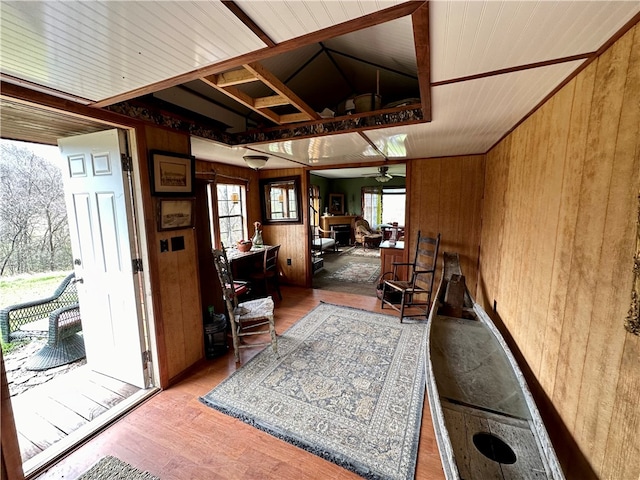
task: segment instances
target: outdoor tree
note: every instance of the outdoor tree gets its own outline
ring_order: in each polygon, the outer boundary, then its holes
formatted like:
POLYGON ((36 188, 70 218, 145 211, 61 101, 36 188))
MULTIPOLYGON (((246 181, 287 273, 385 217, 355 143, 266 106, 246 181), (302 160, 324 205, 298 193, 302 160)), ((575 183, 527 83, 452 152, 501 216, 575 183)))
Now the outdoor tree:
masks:
POLYGON ((0 275, 12 275, 21 273, 71 269, 71 251, 62 180, 61 169, 49 160, 35 154, 23 145, 10 142, 2 142, 0 160, 0 275))

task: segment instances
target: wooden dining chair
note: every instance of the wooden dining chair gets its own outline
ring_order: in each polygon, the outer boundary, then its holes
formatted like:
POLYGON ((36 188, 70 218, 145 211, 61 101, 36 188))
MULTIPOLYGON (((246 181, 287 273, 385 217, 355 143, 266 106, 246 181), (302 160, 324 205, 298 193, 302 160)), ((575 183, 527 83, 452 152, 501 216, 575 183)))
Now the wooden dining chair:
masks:
POLYGON ((253 272, 248 276, 253 284, 261 283, 264 288, 264 293, 268 295, 269 289, 269 285, 271 284, 277 293, 280 300, 283 300, 279 286, 279 276, 278 261, 280 245, 276 245, 265 249, 262 263, 260 271, 253 272))
POLYGON ((250 300, 240 303, 238 297, 234 283, 231 266, 224 249, 213 251, 214 262, 222 290, 230 321, 235 358, 236 362, 240 363, 240 349, 270 345, 277 356, 277 334, 275 329, 274 312, 274 303, 271 296, 250 300), (270 340, 261 342, 244 342, 243 337, 267 334, 270 336, 270 340))
POLYGON ((419 230, 417 237, 415 256, 411 263, 401 262, 393 262, 394 269, 392 278, 383 282, 381 298, 381 309, 387 305, 400 313, 400 323, 406 317, 415 317, 424 316, 426 321, 430 308, 440 240, 440 233, 435 237, 422 236, 419 230), (399 280, 397 274, 399 267, 409 268, 409 276, 407 280, 399 280), (410 313, 406 313, 407 308, 410 313))

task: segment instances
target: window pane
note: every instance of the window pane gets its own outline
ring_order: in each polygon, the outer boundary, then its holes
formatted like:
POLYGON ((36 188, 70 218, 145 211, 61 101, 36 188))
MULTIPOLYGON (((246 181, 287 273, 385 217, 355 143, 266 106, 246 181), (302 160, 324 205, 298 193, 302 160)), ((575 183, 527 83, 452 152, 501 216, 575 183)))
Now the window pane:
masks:
POLYGON ((232 184, 217 184, 219 226, 220 232, 220 239, 226 248, 234 246, 240 240, 245 239, 247 230, 246 226, 244 201, 245 197, 245 190, 244 186, 232 184))

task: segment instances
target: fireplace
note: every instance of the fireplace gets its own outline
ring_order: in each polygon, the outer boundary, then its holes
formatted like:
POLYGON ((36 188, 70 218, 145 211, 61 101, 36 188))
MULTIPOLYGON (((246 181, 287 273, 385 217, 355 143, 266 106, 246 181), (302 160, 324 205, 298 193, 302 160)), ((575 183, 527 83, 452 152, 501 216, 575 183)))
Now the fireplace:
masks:
POLYGON ((330 227, 335 233, 336 244, 340 246, 345 246, 351 244, 351 224, 335 224, 330 227))
MULTIPOLYGON (((355 220, 356 216, 336 216, 324 215, 320 217, 320 227, 327 232, 332 229, 336 232, 336 244, 341 246, 350 245, 353 243, 354 238, 353 233, 355 226, 355 220)), ((330 235, 326 233, 322 235, 326 237, 330 235)))

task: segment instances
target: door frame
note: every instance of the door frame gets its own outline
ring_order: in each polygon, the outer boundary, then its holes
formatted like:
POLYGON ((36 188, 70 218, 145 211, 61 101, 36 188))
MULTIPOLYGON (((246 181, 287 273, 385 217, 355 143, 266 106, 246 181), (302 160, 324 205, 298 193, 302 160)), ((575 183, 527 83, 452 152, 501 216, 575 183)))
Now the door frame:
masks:
MULTIPOLYGON (((137 137, 138 132, 144 135, 144 124, 134 120, 128 125, 121 123, 122 118, 110 112, 95 110, 83 105, 70 105, 68 101, 42 94, 34 94, 26 89, 2 82, 3 89, 0 96, 25 105, 56 112, 74 119, 86 119, 87 123, 104 125, 104 130, 116 128, 123 131, 128 145, 128 151, 132 161, 131 195, 133 203, 133 227, 129 233, 134 236, 139 250, 138 254, 143 264, 140 295, 143 327, 147 330, 146 335, 151 358, 148 366, 154 385, 137 398, 133 404, 113 409, 112 415, 105 414, 105 419, 97 423, 94 429, 85 433, 71 445, 66 446, 64 452, 43 460, 41 464, 34 466, 25 472, 21 463, 19 445, 6 381, 1 383, 2 409, 2 434, 0 443, 3 454, 0 460, 9 477, 18 480, 25 479, 25 473, 31 477, 57 461, 63 453, 71 450, 97 433, 107 425, 124 415, 131 409, 162 388, 162 380, 159 362, 158 332, 154 315, 154 306, 157 300, 153 295, 150 252, 145 222, 145 199, 143 193, 142 175, 147 173, 141 169, 140 158, 140 148, 144 148, 144 140, 137 137)), ((0 352, 0 367, 4 372, 4 360, 0 352)), ((29 142, 34 140, 24 139, 22 141, 29 142)))

